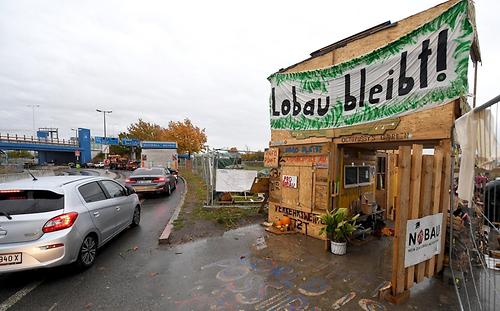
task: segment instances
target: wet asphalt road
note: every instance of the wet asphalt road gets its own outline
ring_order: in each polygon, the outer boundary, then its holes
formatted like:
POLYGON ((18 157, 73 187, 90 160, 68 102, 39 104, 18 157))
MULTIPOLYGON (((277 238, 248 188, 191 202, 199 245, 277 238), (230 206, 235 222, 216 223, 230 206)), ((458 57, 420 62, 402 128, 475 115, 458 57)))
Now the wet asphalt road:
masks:
POLYGON ((4 310, 25 293, 29 291, 24 297, 11 306, 8 310, 77 310, 100 309, 114 310, 119 309, 127 309, 126 305, 135 305, 142 300, 151 300, 150 294, 143 292, 143 283, 156 276, 161 267, 154 269, 145 269, 146 264, 154 257, 162 256, 170 251, 168 247, 158 245, 158 238, 174 211, 180 200, 185 185, 180 180, 177 188, 171 196, 158 195, 146 197, 142 204, 141 225, 137 228, 130 228, 124 231, 106 245, 100 249, 95 265, 86 271, 77 271, 71 266, 16 273, 0 276, 0 311, 4 310))
POLYGON ((396 306, 373 298, 373 291, 390 278, 391 256, 391 238, 375 239, 363 244, 349 246, 347 256, 334 256, 324 251, 324 242, 300 235, 269 235, 258 224, 226 232, 222 236, 199 240, 176 246, 158 245, 157 239, 163 227, 171 216, 184 188, 181 183, 171 197, 148 197, 143 204, 143 216, 140 228, 126 230, 101 250, 95 266, 82 273, 68 267, 0 276, 0 311, 4 311, 1 303, 16 300, 16 295, 33 289, 8 310, 200 310, 252 310, 256 311, 273 310, 331 310, 334 302, 350 292, 356 296, 341 310, 362 310, 360 305, 372 304, 370 310, 457 310, 455 294, 452 287, 439 279, 431 278, 414 287, 408 303, 396 306))

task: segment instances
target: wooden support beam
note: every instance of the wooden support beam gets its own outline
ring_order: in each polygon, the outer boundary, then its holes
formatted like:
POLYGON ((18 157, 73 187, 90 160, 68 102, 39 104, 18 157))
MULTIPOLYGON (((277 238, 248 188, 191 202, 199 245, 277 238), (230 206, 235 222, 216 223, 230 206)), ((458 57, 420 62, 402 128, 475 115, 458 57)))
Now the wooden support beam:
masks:
POLYGON ((406 232, 406 224, 408 216, 408 210, 410 202, 410 190, 411 168, 411 146, 401 146, 399 149, 398 166, 399 168, 398 181, 400 185, 400 194, 398 198, 399 202, 398 207, 400 208, 396 212, 395 235, 393 245, 392 279, 393 289, 393 295, 395 296, 403 293, 405 289, 405 269, 404 264, 406 232))
MULTIPOLYGON (((408 215, 408 219, 414 219, 418 218, 419 212, 420 196, 421 180, 422 162, 423 146, 415 144, 412 147, 411 173, 410 200, 408 215)), ((406 277, 405 281, 406 285, 405 287, 408 289, 412 287, 414 282, 414 266, 406 268, 406 277)))
MULTIPOLYGON (((442 148, 438 146, 435 150, 434 155, 433 181, 432 192, 432 202, 431 213, 432 215, 440 213, 439 206, 440 208, 441 196, 442 170, 443 162, 443 153, 442 148)), ((437 256, 432 256, 426 263, 426 271, 425 275, 428 277, 434 276, 435 271, 435 267, 437 256)))
MULTIPOLYGON (((431 207, 432 193, 432 182, 433 174, 434 156, 430 155, 423 156, 422 172, 421 199, 418 218, 421 218, 430 214, 431 207)), ((425 270, 426 262, 422 262, 417 265, 415 273, 416 277, 416 282, 418 283, 422 282, 425 276, 425 270)))
POLYGON ((340 179, 340 174, 339 167, 340 161, 339 157, 341 154, 337 144, 331 142, 330 147, 330 154, 329 161, 330 165, 329 174, 329 180, 328 178, 329 185, 328 189, 331 194, 327 209, 331 210, 337 207, 338 198, 338 194, 335 196, 336 192, 337 180, 340 179))
POLYGON ((442 178, 441 195, 440 210, 443 214, 443 222, 441 228, 441 251, 438 257, 436 265, 436 273, 441 271, 443 267, 443 263, 445 251, 446 229, 448 218, 449 217, 448 212, 450 205, 450 196, 451 170, 451 151, 451 143, 448 139, 441 144, 443 152, 442 178))

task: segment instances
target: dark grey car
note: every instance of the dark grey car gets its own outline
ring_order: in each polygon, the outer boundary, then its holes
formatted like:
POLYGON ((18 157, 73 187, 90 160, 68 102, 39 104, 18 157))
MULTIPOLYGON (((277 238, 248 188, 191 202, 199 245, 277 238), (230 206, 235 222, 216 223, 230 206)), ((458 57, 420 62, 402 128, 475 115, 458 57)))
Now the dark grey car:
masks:
POLYGON ((132 187, 138 193, 165 193, 169 196, 176 187, 176 180, 175 176, 170 173, 168 169, 162 168, 137 168, 126 180, 126 184, 132 187))

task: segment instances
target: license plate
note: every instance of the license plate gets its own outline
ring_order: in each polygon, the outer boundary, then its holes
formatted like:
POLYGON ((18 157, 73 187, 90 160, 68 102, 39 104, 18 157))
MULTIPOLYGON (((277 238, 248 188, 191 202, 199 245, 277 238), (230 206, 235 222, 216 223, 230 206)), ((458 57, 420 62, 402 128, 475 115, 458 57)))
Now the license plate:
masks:
POLYGON ((140 186, 138 187, 134 187, 135 191, 147 191, 149 188, 150 187, 140 186))
POLYGON ((151 182, 147 180, 146 180, 139 180, 138 183, 141 184, 146 184, 151 182))
POLYGON ((12 253, 10 254, 0 254, 0 265, 4 265, 21 264, 22 262, 22 253, 12 253))

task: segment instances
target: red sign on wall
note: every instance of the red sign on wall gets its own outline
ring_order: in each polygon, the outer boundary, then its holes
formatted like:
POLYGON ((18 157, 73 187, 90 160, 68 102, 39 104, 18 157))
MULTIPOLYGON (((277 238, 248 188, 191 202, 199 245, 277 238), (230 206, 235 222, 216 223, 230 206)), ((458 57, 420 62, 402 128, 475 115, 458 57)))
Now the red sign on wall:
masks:
POLYGON ((282 185, 283 187, 292 188, 297 188, 297 176, 283 175, 282 178, 282 185))

